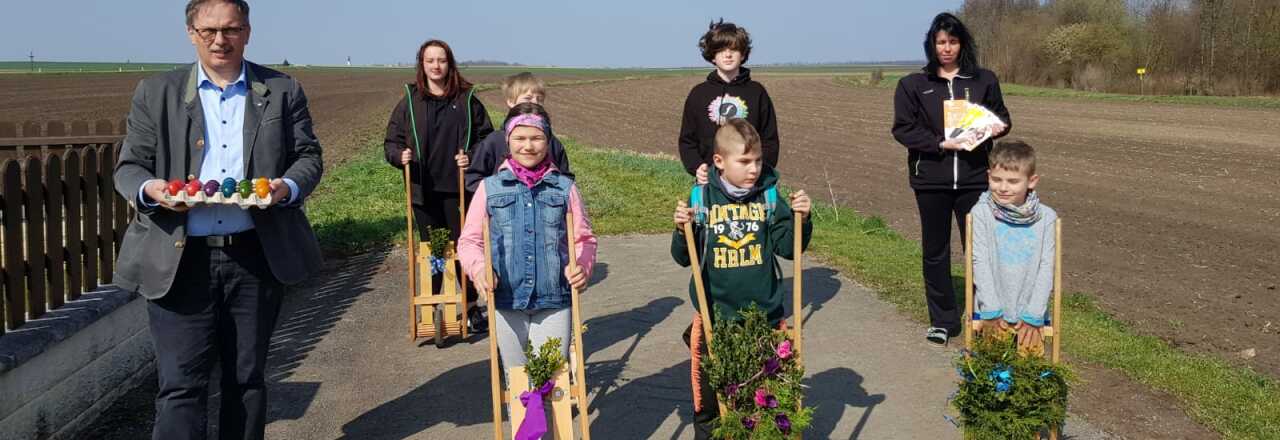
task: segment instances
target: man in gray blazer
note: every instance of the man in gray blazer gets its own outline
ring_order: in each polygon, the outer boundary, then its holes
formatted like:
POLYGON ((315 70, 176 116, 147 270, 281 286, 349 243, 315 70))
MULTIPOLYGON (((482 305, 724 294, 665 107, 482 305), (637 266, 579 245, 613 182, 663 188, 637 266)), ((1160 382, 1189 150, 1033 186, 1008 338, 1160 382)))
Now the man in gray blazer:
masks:
POLYGON ((128 130, 114 175, 116 190, 136 206, 138 214, 124 236, 115 279, 121 288, 136 291, 148 299, 149 324, 155 346, 159 385, 154 439, 206 439, 207 386, 214 361, 220 359, 222 377, 219 429, 221 439, 263 439, 266 417, 265 367, 269 340, 278 316, 285 286, 298 283, 320 269, 320 248, 301 205, 318 184, 322 174, 321 149, 313 132, 306 98, 300 85, 287 75, 243 60, 250 33, 248 4, 240 0, 189 0, 186 10, 188 34, 199 60, 190 67, 144 79, 136 89, 128 119, 128 130), (271 207, 245 210, 232 206, 186 206, 165 201, 166 180, 187 180, 191 175, 200 180, 270 178, 271 207))

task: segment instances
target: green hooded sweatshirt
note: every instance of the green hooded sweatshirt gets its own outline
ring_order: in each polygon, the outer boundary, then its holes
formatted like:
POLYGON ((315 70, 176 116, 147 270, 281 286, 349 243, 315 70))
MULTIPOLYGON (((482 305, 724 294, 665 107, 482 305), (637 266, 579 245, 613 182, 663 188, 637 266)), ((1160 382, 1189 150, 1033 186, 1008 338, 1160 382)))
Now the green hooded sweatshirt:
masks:
MULTIPOLYGON (((793 214, 787 198, 779 195, 770 214, 767 205, 766 189, 777 184, 778 178, 774 169, 766 166, 752 189, 744 197, 736 198, 723 188, 718 171, 713 166, 709 171, 709 183, 702 190, 702 208, 690 202, 696 213, 704 211, 705 215, 695 215, 694 234, 707 295, 717 313, 740 320, 739 312, 754 302, 764 311, 772 324, 782 321, 784 312, 781 288, 781 269, 775 257, 793 259, 793 214)), ((677 229, 672 236, 671 252, 673 259, 686 268, 691 264, 683 232, 677 229)), ((806 249, 812 234, 812 225, 807 216, 802 227, 802 244, 806 249)), ((691 276, 689 291, 692 304, 697 308, 696 290, 691 276)))

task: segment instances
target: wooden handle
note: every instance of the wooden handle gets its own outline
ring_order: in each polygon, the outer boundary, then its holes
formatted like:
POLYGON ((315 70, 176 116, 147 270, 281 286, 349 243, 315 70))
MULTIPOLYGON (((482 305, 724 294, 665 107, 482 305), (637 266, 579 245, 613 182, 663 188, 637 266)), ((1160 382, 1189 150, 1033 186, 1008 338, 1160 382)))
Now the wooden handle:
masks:
POLYGON ((503 440, 502 415, 502 395, 499 372, 499 358, 497 341, 498 331, 493 325, 496 315, 492 291, 494 283, 494 279, 492 267, 492 253, 490 244, 491 240, 488 221, 486 220, 483 226, 483 242, 485 258, 485 277, 491 287, 486 301, 490 328, 489 344, 492 404, 492 410, 494 429, 494 440, 503 440))
MULTIPOLYGON (((683 230, 692 270, 700 315, 705 336, 705 344, 709 359, 713 356, 712 352, 713 332, 709 305, 704 286, 694 238, 692 221, 683 225, 683 230)), ((727 405, 720 400, 717 393, 716 399, 720 414, 727 414, 727 405)))
POLYGON ((966 349, 972 349, 973 334, 975 330, 975 324, 972 318, 974 307, 973 252, 973 238, 972 215, 968 213, 965 218, 964 239, 965 260, 964 264, 965 278, 965 298, 964 315, 961 320, 964 325, 964 343, 966 349))
POLYGON ((1062 238, 1061 217, 1055 223, 1055 245, 1053 305, 1052 326, 1054 327, 1053 342, 1053 351, 1051 361, 1056 364, 1060 362, 1060 343, 1064 326, 1061 320, 1062 300, 1062 249, 1063 245, 1062 238))
MULTIPOLYGON (((585 372, 584 343, 582 331, 581 311, 579 297, 579 289, 571 286, 571 310, 573 321, 573 330, 575 357, 574 367, 576 371, 574 391, 577 396, 577 400, 580 432, 583 440, 590 440, 585 372)), ((569 262, 570 267, 577 267, 576 234, 576 227, 571 209, 567 210, 565 218, 567 231, 567 239, 569 262)))
MULTIPOLYGON (((468 281, 468 277, 465 271, 459 271, 459 279, 461 287, 460 295, 462 296, 462 314, 461 327, 460 331, 463 339, 468 338, 469 316, 470 305, 467 293, 468 281)), ((464 180, 463 179, 464 168, 459 167, 458 179, 459 187, 459 209, 460 213, 459 222, 460 231, 465 224, 466 214, 466 204, 464 180)), ((455 248, 455 256, 457 255, 455 248)))
MULTIPOLYGON (((803 219, 801 215, 793 215, 793 318, 794 322, 792 339, 795 352, 797 366, 803 369, 803 357, 804 353, 803 344, 803 308, 802 295, 803 285, 802 281, 803 267, 803 219)), ((796 404, 798 410, 803 408, 802 398, 798 397, 796 404)), ((797 433, 797 438, 801 438, 802 433, 797 433)))
POLYGON ((465 173, 465 169, 459 166, 458 171, 458 179, 459 207, 459 223, 460 227, 465 224, 466 216, 466 207, 465 186, 463 174, 465 173))
POLYGON ((796 363, 803 368, 803 335, 802 328, 803 324, 802 279, 802 268, 803 248, 802 225, 803 219, 796 214, 793 218, 793 316, 794 323, 793 328, 793 343, 796 353, 796 363))
POLYGON ((465 182, 464 178, 465 168, 461 167, 458 167, 458 173, 457 178, 458 182, 459 202, 459 211, 461 215, 460 220, 460 224, 464 221, 466 212, 465 207, 465 182))
POLYGON ((410 303, 410 341, 415 340, 417 333, 417 314, 418 306, 413 304, 413 299, 417 293, 417 264, 416 253, 417 247, 412 202, 410 166, 406 163, 403 168, 406 200, 407 236, 408 280, 408 287, 410 303))
MULTIPOLYGON (((698 312, 703 322, 703 334, 707 335, 707 358, 712 357, 712 314, 707 299, 707 289, 703 288, 703 268, 698 262, 698 250, 694 243, 694 222, 691 218, 689 222, 685 224, 685 247, 689 253, 689 269, 694 271, 694 292, 698 294, 698 312)), ((716 394, 716 404, 721 414, 728 413, 728 409, 716 394)))
POLYGON ((708 353, 711 352, 711 344, 713 340, 713 335, 712 326, 706 293, 704 287, 697 251, 695 244, 692 221, 683 224, 683 230, 692 271, 700 314, 702 321, 708 353))

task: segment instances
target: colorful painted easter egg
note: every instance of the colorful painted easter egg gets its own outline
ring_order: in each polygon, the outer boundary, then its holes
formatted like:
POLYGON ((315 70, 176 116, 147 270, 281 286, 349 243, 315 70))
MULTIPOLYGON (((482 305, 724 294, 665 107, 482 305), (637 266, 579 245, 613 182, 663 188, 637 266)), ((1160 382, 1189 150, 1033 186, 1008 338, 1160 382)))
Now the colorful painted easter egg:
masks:
POLYGON ((236 180, 229 177, 223 180, 220 190, 223 196, 228 198, 232 196, 236 191, 236 180))
POLYGON ((220 185, 218 181, 214 180, 208 180, 203 186, 203 190, 207 198, 215 195, 219 191, 220 185))
POLYGON ((184 185, 182 181, 177 179, 169 181, 167 187, 167 191, 168 195, 173 196, 177 196, 183 189, 184 185))
POLYGON ((253 192, 252 184, 250 180, 246 179, 239 182, 237 188, 238 192, 242 198, 247 198, 254 193, 253 192))
POLYGON ((186 184, 185 189, 187 195, 193 197, 197 195, 201 190, 201 184, 198 180, 192 179, 186 184))

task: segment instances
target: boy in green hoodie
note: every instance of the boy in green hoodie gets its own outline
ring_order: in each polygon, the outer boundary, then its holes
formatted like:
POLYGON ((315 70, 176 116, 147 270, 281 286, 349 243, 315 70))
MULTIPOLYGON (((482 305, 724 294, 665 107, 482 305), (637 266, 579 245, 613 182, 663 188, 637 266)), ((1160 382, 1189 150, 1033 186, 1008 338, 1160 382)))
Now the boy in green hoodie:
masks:
MULTIPOLYGON (((714 168, 709 170, 708 183, 694 187, 689 202, 680 201, 672 217, 677 228, 672 237, 671 254, 676 263, 688 267, 691 263, 683 232, 683 225, 692 222, 707 298, 716 316, 738 318, 738 312, 755 302, 775 326, 782 321, 784 312, 781 288, 781 271, 776 257, 793 258, 793 214, 802 217, 802 244, 806 249, 813 230, 808 217, 812 201, 801 189, 790 194, 789 203, 779 203, 777 193, 777 172, 763 163, 761 138, 749 122, 739 117, 725 121, 715 134, 714 168)), ((704 381, 699 380, 699 360, 705 349, 701 343, 701 321, 695 313, 694 322, 685 333, 685 339, 691 350, 695 432, 695 438, 709 438, 712 422, 718 415, 715 394, 704 381)), ((689 289, 693 305, 698 304, 692 280, 689 289)))

